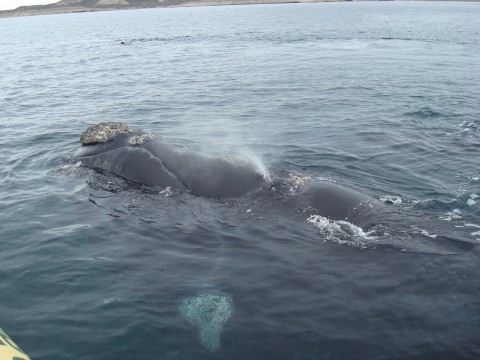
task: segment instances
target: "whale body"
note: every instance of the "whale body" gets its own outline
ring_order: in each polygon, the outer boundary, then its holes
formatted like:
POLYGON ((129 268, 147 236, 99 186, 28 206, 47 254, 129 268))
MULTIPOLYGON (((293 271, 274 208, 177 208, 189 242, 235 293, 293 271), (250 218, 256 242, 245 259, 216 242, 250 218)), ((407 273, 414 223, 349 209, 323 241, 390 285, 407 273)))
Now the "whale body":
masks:
POLYGON ((265 182, 263 174, 252 164, 242 159, 221 158, 208 156, 162 140, 141 130, 136 130, 121 123, 109 122, 95 125, 88 128, 81 136, 82 146, 73 156, 89 167, 106 170, 129 180, 152 186, 164 187, 171 187, 177 190, 186 190, 196 195, 211 198, 222 198, 242 196, 265 182))
POLYGON ((311 222, 317 221, 318 226, 332 225, 328 230, 348 227, 352 224, 369 233, 383 229, 383 237, 386 241, 404 249, 412 249, 428 252, 457 253, 457 249, 472 243, 469 236, 460 232, 458 228, 452 227, 444 221, 436 221, 413 214, 406 213, 369 195, 330 181, 316 180, 291 174, 280 170, 271 170, 273 178, 267 177, 257 165, 244 159, 213 157, 194 151, 139 129, 135 129, 118 122, 103 122, 87 128, 80 137, 82 145, 74 154, 74 159, 91 168, 105 170, 128 180, 151 186, 164 188, 169 187, 176 191, 185 191, 195 195, 214 199, 237 198, 246 198, 267 207, 283 208, 289 211, 293 209, 307 218, 311 222), (438 231, 441 235, 430 235, 430 231, 438 231))
MULTIPOLYGON (((188 191, 199 196, 218 199, 244 196, 263 187, 269 187, 277 189, 288 189, 293 181, 286 176, 267 181, 257 166, 243 159, 214 157, 199 153, 157 137, 142 130, 132 128, 120 122, 103 122, 86 129, 81 136, 82 146, 76 151, 74 158, 81 161, 83 165, 108 171, 129 180, 151 186, 170 187, 179 191, 188 191)), ((297 194, 291 201, 293 207, 306 206, 317 214, 333 220, 346 220, 360 225, 366 217, 363 210, 371 211, 372 205, 382 206, 376 199, 328 181, 305 182, 301 181, 297 194)))

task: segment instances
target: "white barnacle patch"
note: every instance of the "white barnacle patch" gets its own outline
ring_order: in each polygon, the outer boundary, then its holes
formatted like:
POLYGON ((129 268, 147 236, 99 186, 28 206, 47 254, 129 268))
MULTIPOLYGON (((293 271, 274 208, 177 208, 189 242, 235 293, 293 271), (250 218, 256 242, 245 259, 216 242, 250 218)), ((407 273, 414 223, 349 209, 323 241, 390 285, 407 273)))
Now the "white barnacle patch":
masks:
POLYGON ((191 324, 198 328, 201 345, 210 351, 214 352, 220 348, 220 334, 223 326, 233 314, 233 303, 230 297, 205 293, 197 296, 191 297, 183 300, 179 307, 180 314, 191 324))
POLYGON ((128 141, 129 144, 132 145, 140 145, 144 143, 146 141, 152 140, 154 137, 154 135, 152 134, 142 134, 140 135, 136 135, 131 137, 128 141))
POLYGON ((82 145, 88 145, 92 144, 105 142, 109 140, 116 135, 122 133, 137 133, 141 131, 133 128, 132 128, 127 125, 120 122, 103 122, 89 127, 82 133, 80 138, 82 145))
POLYGON ((298 176, 290 173, 290 177, 285 181, 284 185, 288 188, 290 192, 295 192, 295 190, 302 188, 311 180, 311 177, 307 176, 298 176))
POLYGON ((311 178, 307 176, 303 176, 291 175, 290 178, 290 183, 296 187, 303 186, 310 181, 311 178))

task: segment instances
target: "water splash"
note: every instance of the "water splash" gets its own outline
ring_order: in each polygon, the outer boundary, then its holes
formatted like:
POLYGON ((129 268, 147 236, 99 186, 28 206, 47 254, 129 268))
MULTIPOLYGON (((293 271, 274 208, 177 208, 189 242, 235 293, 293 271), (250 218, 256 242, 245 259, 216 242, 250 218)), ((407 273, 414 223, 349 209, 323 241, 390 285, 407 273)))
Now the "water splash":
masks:
POLYGON ((381 197, 378 199, 386 204, 393 205, 399 205, 403 202, 401 197, 400 196, 396 196, 386 195, 381 197))
POLYGON ((331 241, 340 244, 345 244, 363 249, 368 248, 368 245, 375 241, 376 237, 372 235, 373 231, 366 232, 360 227, 346 221, 340 220, 331 220, 325 217, 318 215, 313 215, 306 219, 320 230, 320 234, 324 236, 327 241, 331 241))

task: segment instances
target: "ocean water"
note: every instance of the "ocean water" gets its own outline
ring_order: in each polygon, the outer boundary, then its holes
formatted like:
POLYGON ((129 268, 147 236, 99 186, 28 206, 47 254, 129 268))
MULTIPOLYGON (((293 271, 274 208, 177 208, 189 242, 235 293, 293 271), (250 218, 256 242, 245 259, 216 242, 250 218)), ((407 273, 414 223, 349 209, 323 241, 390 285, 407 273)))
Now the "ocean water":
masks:
POLYGON ((384 2, 271 5, 137 10, 0 19, 0 326, 34 359, 295 359, 479 359, 480 353, 480 105, 480 4, 455 2, 384 2), (169 189, 151 189, 104 172, 89 169, 71 159, 87 126, 106 120, 120 121, 155 133, 171 141, 213 155, 234 155, 254 160, 263 171, 290 173, 302 181, 326 179, 384 201, 394 216, 386 231, 377 232, 324 218, 305 209, 285 210, 281 191, 263 198, 207 199, 169 189), (210 304, 197 322, 185 319, 188 308, 204 295, 223 300, 225 320, 215 320, 218 308, 210 304))

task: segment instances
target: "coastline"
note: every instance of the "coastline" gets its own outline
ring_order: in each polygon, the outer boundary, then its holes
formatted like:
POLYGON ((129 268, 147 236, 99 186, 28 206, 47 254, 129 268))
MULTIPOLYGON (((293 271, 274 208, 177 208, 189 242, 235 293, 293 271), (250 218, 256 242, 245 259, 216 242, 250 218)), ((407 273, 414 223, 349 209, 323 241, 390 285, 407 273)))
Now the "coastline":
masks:
POLYGON ((40 6, 21 7, 16 9, 0 11, 0 19, 5 18, 45 15, 76 13, 123 10, 143 9, 152 8, 167 8, 190 7, 215 6, 236 5, 273 4, 300 3, 344 2, 350 2, 353 0, 188 0, 181 2, 172 4, 166 3, 159 3, 153 6, 132 6, 131 4, 121 5, 91 6, 59 6, 55 4, 40 6))
MULTIPOLYGON (((110 5, 92 6, 67 6, 56 3, 47 5, 27 6, 16 8, 18 9, 0 11, 0 19, 5 18, 46 15, 76 13, 95 12, 103 11, 126 10, 154 8, 202 7, 207 6, 246 5, 305 3, 349 2, 367 2, 390 1, 400 1, 398 0, 183 0, 171 2, 167 0, 154 5, 150 4, 140 4, 136 6, 127 3, 123 5, 114 2, 116 0, 110 0, 110 5)), ((419 1, 434 2, 438 1, 443 2, 480 2, 480 0, 420 0, 419 1)), ((399 0, 402 1, 418 1, 418 0, 399 0)), ((109 0, 104 0, 108 4, 109 0)))

